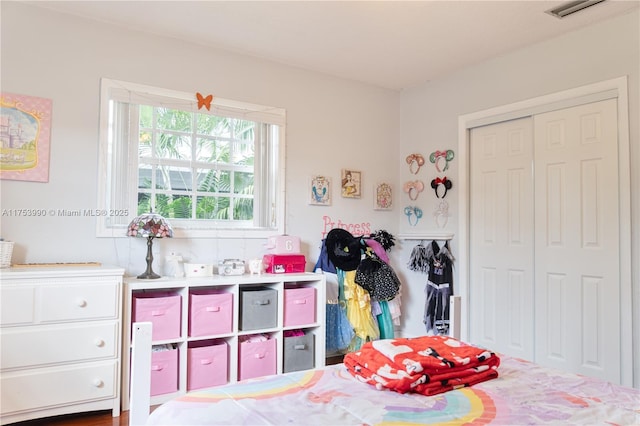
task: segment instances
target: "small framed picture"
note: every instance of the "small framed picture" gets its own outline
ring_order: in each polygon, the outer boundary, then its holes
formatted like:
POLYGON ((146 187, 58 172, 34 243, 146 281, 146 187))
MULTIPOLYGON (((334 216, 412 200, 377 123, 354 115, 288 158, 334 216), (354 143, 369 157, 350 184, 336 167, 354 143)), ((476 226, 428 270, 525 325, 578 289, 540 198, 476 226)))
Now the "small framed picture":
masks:
POLYGON ((327 206, 331 205, 331 178, 324 176, 318 176, 320 175, 311 177, 310 188, 310 193, 309 204, 314 205, 320 205, 327 206))
POLYGON ((377 184, 374 189, 374 210, 391 210, 393 206, 392 189, 391 184, 384 182, 377 184))
POLYGON ((342 197, 349 198, 361 198, 361 172, 347 169, 343 169, 342 172, 341 187, 341 191, 342 197))

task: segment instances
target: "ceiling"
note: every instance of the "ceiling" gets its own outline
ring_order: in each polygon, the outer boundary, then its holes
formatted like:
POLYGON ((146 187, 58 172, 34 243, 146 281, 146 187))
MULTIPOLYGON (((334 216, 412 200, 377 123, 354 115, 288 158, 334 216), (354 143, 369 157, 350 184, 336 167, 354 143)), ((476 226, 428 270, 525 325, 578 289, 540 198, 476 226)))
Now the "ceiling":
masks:
POLYGON ((342 1, 174 1, 23 1, 30 4, 114 24, 123 27, 170 37, 260 58, 394 90, 416 86, 459 69, 630 11, 639 7, 640 0, 608 0, 560 20, 544 12, 559 5, 564 1, 342 1))

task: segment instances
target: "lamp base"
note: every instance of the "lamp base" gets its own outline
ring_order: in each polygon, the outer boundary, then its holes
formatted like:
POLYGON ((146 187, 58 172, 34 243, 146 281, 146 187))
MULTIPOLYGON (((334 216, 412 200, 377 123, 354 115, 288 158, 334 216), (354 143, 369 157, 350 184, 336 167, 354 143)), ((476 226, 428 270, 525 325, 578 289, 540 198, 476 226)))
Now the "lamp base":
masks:
POLYGON ((153 256, 152 251, 153 236, 149 236, 147 240, 147 255, 146 257, 147 267, 145 272, 137 277, 139 279, 157 279, 162 277, 155 273, 152 269, 153 256))
POLYGON ((152 271, 151 272, 147 271, 146 272, 136 277, 139 279, 156 279, 161 278, 161 276, 152 271))

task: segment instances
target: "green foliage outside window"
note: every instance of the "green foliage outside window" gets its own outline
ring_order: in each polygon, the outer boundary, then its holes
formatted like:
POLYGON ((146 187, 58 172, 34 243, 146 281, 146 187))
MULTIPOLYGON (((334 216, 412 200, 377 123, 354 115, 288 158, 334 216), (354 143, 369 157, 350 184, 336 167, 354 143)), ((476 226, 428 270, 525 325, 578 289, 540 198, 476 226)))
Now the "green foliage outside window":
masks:
POLYGON ((152 210, 168 218, 249 221, 253 219, 255 135, 256 122, 191 112, 143 105, 139 107, 139 146, 138 213, 152 210))

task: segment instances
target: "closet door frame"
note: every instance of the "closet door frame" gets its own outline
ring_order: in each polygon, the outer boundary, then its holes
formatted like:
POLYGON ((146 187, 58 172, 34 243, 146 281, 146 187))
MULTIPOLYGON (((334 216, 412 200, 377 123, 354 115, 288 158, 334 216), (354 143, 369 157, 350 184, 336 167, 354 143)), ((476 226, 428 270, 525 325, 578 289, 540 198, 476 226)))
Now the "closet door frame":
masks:
POLYGON ((631 259, 631 217, 629 123, 628 112, 627 77, 625 76, 510 104, 459 116, 458 121, 458 146, 456 156, 459 162, 459 204, 458 239, 460 243, 457 263, 458 275, 458 288, 461 299, 461 336, 463 340, 469 338, 469 261, 470 251, 469 224, 470 220, 469 187, 469 173, 470 161, 469 157, 470 129, 482 126, 607 99, 617 99, 618 123, 619 203, 620 225, 620 274, 621 360, 621 384, 633 387, 633 355, 631 259))

